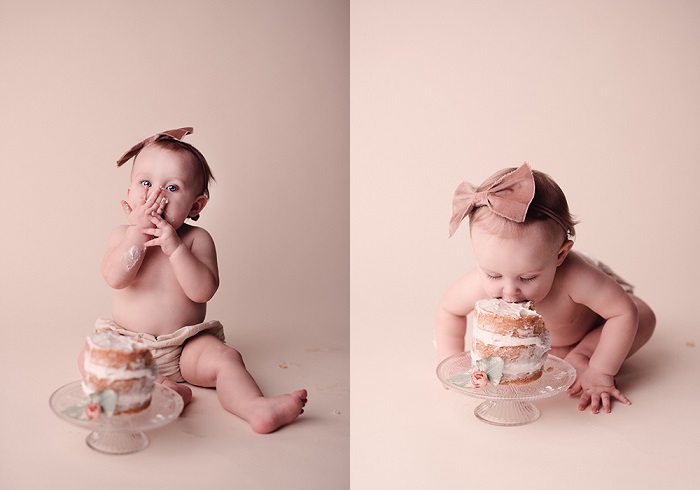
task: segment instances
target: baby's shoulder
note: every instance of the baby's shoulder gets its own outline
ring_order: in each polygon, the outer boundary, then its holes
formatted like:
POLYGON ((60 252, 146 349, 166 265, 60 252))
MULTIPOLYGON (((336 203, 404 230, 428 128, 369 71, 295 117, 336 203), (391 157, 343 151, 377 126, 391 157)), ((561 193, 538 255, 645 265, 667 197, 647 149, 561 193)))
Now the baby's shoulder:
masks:
POLYGON ((212 237, 206 229, 200 227, 187 224, 183 224, 178 230, 178 234, 180 237, 180 239, 187 243, 191 243, 196 240, 202 240, 213 241, 212 237))
POLYGON ((450 311, 461 314, 465 314, 473 310, 476 301, 488 297, 487 293, 484 291, 478 276, 478 270, 474 269, 453 282, 444 294, 441 302, 443 306, 450 311))
POLYGON ((560 282, 559 286, 563 286, 568 289, 582 288, 586 289, 591 287, 602 280, 606 279, 606 275, 597 267, 593 264, 584 256, 576 252, 572 251, 567 256, 557 271, 556 280, 560 282))
POLYGON ((201 256, 215 256, 216 254, 214 240, 207 230, 203 228, 190 225, 184 224, 178 231, 182 243, 196 255, 201 256))

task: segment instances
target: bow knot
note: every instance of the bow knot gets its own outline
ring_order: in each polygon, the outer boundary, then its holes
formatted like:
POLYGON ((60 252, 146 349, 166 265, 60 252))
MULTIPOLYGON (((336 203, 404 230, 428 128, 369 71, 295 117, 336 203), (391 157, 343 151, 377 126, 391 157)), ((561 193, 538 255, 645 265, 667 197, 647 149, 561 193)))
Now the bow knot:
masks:
POLYGON ((470 214, 475 208, 486 206, 494 213, 509 220, 521 223, 525 220, 528 208, 534 196, 535 190, 535 181, 529 164, 525 163, 519 167, 503 176, 486 189, 479 192, 472 184, 463 181, 455 191, 453 202, 453 214, 450 223, 449 236, 451 237, 457 229, 464 218, 470 214))

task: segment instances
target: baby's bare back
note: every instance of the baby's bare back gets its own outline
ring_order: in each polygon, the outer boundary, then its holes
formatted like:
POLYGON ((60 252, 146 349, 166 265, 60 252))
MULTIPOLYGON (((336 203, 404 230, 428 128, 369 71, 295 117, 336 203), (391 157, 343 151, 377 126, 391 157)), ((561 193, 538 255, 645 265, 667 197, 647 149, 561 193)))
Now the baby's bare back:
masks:
POLYGON ((185 325, 191 325, 203 322, 206 314, 206 303, 195 303, 187 297, 179 284, 169 263, 169 258, 158 248, 149 248, 136 278, 131 285, 123 289, 116 290, 113 302, 112 315, 115 322, 125 328, 133 331, 147 333, 156 336, 173 332, 185 325))

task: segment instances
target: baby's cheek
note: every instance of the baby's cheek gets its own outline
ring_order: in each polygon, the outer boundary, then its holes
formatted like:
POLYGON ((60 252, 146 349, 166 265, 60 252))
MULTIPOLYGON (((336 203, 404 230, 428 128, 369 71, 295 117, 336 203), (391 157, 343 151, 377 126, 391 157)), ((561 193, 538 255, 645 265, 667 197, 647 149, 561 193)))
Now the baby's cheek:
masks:
POLYGON ((486 283, 488 284, 483 284, 483 289, 486 291, 488 298, 496 298, 502 296, 500 288, 491 283, 491 284, 486 283))
POLYGON ((530 300, 536 303, 544 299, 549 292, 549 288, 542 285, 537 286, 529 288, 529 290, 524 291, 526 297, 530 300))

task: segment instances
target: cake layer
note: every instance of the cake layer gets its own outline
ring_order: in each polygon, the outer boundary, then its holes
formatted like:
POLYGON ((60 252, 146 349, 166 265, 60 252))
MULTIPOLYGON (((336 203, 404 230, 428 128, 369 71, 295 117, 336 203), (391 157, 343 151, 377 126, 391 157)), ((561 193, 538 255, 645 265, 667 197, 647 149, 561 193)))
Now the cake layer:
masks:
POLYGON ((531 302, 515 303, 509 303, 499 299, 479 300, 476 305, 476 312, 481 328, 487 331, 509 336, 524 337, 541 334, 545 329, 544 321, 540 315, 534 310, 531 302))

